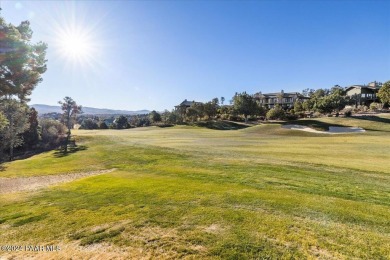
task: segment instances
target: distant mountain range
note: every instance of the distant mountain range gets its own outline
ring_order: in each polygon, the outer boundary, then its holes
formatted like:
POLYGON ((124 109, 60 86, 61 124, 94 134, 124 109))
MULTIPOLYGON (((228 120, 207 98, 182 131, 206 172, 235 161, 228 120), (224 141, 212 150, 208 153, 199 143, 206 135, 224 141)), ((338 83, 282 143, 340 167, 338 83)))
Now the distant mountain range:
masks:
MULTIPOLYGON (((146 110, 130 111, 124 110, 120 110, 104 109, 88 107, 82 107, 83 114, 94 115, 128 115, 147 114, 151 112, 152 111, 146 110)), ((30 106, 30 107, 34 107, 38 112, 39 115, 41 115, 49 113, 62 113, 60 106, 54 106, 39 104, 35 104, 30 106)))

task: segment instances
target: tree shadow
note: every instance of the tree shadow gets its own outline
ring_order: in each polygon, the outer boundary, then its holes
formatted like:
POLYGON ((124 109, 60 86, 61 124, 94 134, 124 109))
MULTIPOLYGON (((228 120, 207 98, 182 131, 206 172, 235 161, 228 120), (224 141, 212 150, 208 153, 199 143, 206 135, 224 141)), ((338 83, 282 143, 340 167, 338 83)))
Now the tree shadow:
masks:
POLYGON ((54 157, 57 158, 62 158, 80 151, 83 151, 88 149, 87 146, 82 145, 78 146, 76 145, 74 146, 68 147, 68 149, 65 153, 65 149, 62 147, 58 149, 54 152, 54 157))
POLYGON ((372 121, 376 122, 385 123, 390 123, 390 119, 376 116, 368 115, 366 116, 353 116, 352 118, 356 119, 372 121))
MULTIPOLYGON (((36 150, 27 150, 19 149, 21 150, 16 149, 13 160, 10 162, 27 159, 36 155, 52 150, 52 149, 37 148, 36 150)), ((0 171, 4 171, 6 167, 5 168, 4 163, 9 162, 11 161, 7 160, 4 160, 4 159, 0 161, 0 171)), ((8 158, 8 155, 7 156, 8 158)))
POLYGON ((204 127, 209 129, 218 130, 237 130, 246 128, 250 127, 250 125, 242 124, 230 121, 199 121, 201 122, 196 122, 192 124, 199 127, 204 127))
MULTIPOLYGON (((376 122, 388 124, 390 125, 390 119, 386 118, 384 118, 376 116, 369 115, 366 115, 362 116, 355 116, 351 117, 351 118, 359 120, 362 120, 376 122)), ((377 131, 390 132, 390 130, 386 130, 380 129, 382 130, 366 128, 366 130, 377 131)))

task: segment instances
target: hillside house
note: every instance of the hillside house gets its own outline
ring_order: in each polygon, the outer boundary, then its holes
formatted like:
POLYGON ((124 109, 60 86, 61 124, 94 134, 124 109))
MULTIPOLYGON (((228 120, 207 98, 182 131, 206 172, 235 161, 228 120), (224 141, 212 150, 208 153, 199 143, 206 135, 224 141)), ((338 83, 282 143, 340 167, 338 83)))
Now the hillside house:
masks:
POLYGON ((382 83, 374 81, 375 82, 372 82, 367 85, 354 85, 347 87, 346 86, 345 92, 346 90, 346 95, 350 97, 352 102, 357 106, 360 105, 364 105, 368 106, 373 102, 378 102, 377 94, 379 90, 382 86, 382 83))
POLYGON ((281 92, 277 93, 259 93, 255 94, 255 97, 263 107, 272 108, 278 105, 286 109, 290 109, 293 108, 294 104, 297 100, 303 101, 308 98, 297 92, 290 92, 286 93, 282 90, 281 92))
POLYGON ((190 106, 197 102, 193 101, 188 101, 186 98, 184 101, 179 104, 180 105, 175 106, 176 109, 181 108, 185 108, 192 107, 190 106))
POLYGON ((179 104, 180 105, 175 106, 175 110, 180 111, 185 111, 187 107, 188 108, 190 107, 194 104, 203 104, 200 102, 192 101, 188 101, 186 98, 184 101, 179 104))
POLYGON ((176 110, 181 117, 183 121, 185 121, 185 117, 187 109, 195 104, 203 104, 200 102, 192 101, 188 101, 186 98, 184 101, 179 104, 180 105, 175 106, 175 112, 176 110))

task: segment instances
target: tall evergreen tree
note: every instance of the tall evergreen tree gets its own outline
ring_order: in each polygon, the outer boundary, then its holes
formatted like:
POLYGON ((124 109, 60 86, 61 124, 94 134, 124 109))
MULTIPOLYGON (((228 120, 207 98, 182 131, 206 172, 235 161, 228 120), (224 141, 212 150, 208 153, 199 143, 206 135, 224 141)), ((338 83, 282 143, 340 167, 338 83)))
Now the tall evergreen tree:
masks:
POLYGON ((6 23, 4 19, 0 16, 0 98, 9 98, 16 97, 22 101, 28 101, 28 97, 37 84, 42 81, 41 75, 46 71, 46 58, 45 60, 47 45, 41 42, 35 44, 30 43, 33 33, 30 27, 30 23, 27 21, 22 22, 18 27, 11 24, 6 23))
POLYGON ((23 135, 24 143, 25 147, 30 148, 32 148, 39 143, 40 139, 38 117, 38 113, 34 108, 30 108, 28 115, 29 128, 27 130, 23 135))
POLYGON ((161 115, 157 112, 154 109, 149 115, 150 120, 154 123, 156 123, 162 121, 161 115))

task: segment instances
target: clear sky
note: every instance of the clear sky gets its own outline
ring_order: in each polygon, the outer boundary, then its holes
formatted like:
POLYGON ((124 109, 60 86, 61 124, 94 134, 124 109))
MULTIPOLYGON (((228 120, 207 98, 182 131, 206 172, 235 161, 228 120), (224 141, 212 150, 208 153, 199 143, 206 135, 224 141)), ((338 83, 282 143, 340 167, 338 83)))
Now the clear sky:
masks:
POLYGON ((366 84, 374 80, 384 82, 390 79, 390 1, 331 1, 109 1, 7 1, 1 0, 2 15, 9 23, 18 24, 23 20, 29 20, 34 33, 33 43, 41 40, 49 44, 47 69, 42 81, 33 92, 30 104, 43 104, 54 105, 65 96, 70 96, 81 105, 102 108, 134 110, 147 109, 160 111, 166 109, 170 110, 184 99, 200 101, 208 101, 215 97, 225 97, 227 104, 235 92, 246 91, 251 94, 256 92, 301 91, 306 88, 329 88, 335 85, 346 86, 354 84, 366 84))

